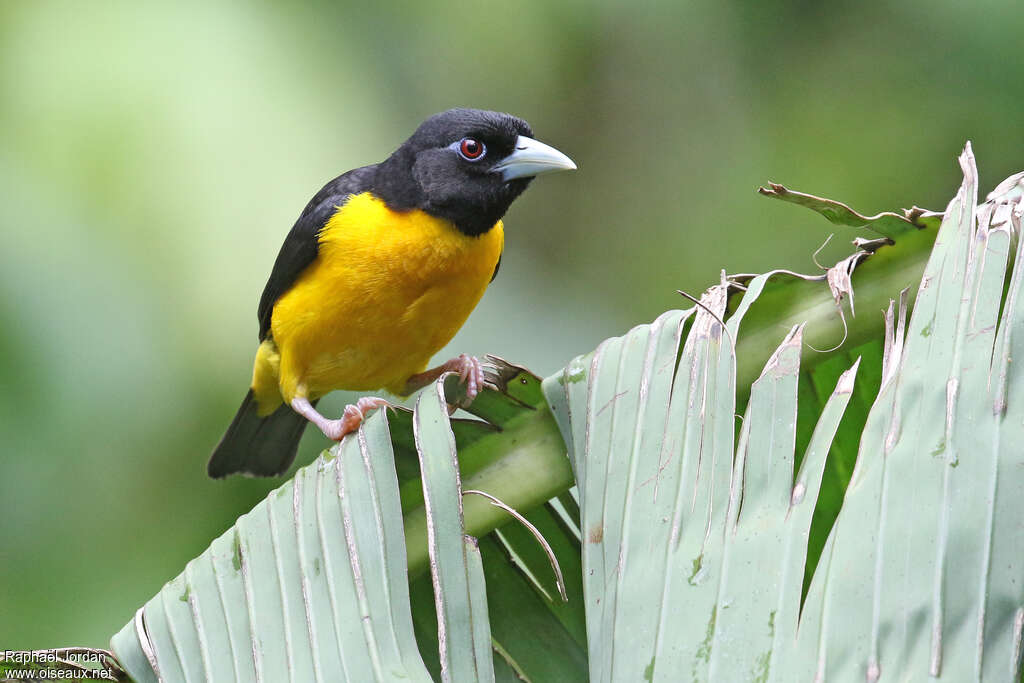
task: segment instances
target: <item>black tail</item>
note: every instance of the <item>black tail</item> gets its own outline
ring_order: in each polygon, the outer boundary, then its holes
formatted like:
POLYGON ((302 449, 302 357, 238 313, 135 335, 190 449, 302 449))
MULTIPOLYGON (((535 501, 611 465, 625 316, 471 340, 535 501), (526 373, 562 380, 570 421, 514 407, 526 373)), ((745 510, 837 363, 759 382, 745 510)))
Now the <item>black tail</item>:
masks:
POLYGON ((283 404, 273 413, 265 417, 258 416, 256 402, 252 389, 247 394, 231 424, 215 449, 208 464, 208 475, 214 478, 221 478, 234 473, 240 473, 253 476, 277 476, 283 474, 294 460, 300 440, 307 422, 306 418, 298 414, 287 404, 283 404))

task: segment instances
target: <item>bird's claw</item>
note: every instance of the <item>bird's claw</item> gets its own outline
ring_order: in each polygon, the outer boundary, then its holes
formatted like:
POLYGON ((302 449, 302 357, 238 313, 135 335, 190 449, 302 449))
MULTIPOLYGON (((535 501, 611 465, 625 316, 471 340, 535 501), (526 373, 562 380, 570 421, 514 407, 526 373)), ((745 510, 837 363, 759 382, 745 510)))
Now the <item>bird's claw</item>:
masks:
POLYGON ((460 354, 457 358, 453 359, 446 364, 449 370, 459 374, 460 382, 466 385, 466 404, 471 403, 479 393, 485 382, 484 374, 482 365, 478 358, 465 354, 460 354))
POLYGON ((369 412, 380 407, 393 407, 386 399, 374 397, 361 397, 356 403, 346 405, 341 418, 327 422, 323 430, 325 436, 335 441, 340 441, 347 435, 357 430, 369 412))

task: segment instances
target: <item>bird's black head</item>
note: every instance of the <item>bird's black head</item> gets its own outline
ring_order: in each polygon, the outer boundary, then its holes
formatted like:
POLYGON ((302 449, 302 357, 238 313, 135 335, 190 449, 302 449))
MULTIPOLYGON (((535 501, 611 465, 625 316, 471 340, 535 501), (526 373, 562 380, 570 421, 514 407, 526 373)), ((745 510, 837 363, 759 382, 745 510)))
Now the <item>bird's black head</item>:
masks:
POLYGON ((505 213, 512 202, 527 186, 534 176, 549 171, 576 168, 564 154, 532 139, 532 130, 525 121, 508 114, 472 109, 452 109, 429 118, 420 125, 416 132, 376 169, 373 191, 391 208, 397 210, 420 209, 432 215, 452 221, 460 231, 470 235, 479 235, 489 230, 505 213))

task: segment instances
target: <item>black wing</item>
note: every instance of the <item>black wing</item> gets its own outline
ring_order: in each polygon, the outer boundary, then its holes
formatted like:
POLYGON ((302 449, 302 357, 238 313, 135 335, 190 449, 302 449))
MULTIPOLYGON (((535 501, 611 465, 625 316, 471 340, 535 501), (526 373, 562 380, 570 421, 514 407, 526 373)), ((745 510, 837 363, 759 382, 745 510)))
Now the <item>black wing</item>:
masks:
POLYGON ((287 236, 276 259, 258 306, 259 339, 264 341, 270 333, 272 311, 277 300, 288 291, 298 277, 317 258, 319 233, 336 210, 349 196, 368 190, 372 181, 376 164, 352 170, 332 180, 319 191, 307 205, 287 236))
POLYGON ((502 254, 499 254, 499 258, 496 264, 491 278, 489 282, 493 282, 497 275, 500 268, 502 256, 503 256, 503 251, 502 254))

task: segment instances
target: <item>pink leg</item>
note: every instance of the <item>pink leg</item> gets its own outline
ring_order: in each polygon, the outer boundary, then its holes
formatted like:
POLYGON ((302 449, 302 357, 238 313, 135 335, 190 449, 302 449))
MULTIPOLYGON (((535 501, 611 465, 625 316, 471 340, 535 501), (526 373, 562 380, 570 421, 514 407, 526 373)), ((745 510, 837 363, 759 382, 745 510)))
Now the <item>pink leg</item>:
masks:
POLYGON ((464 354, 439 366, 408 378, 403 394, 407 395, 435 381, 446 372, 457 372, 462 383, 466 384, 466 396, 470 402, 477 396, 484 383, 484 375, 480 361, 475 357, 464 354))
POLYGON ((291 406, 296 412, 305 417, 319 428, 330 439, 339 441, 346 435, 357 430, 368 412, 382 406, 390 407, 390 403, 384 399, 375 397, 362 397, 354 404, 347 405, 341 418, 333 420, 327 419, 313 407, 306 398, 296 398, 292 400, 291 406))

